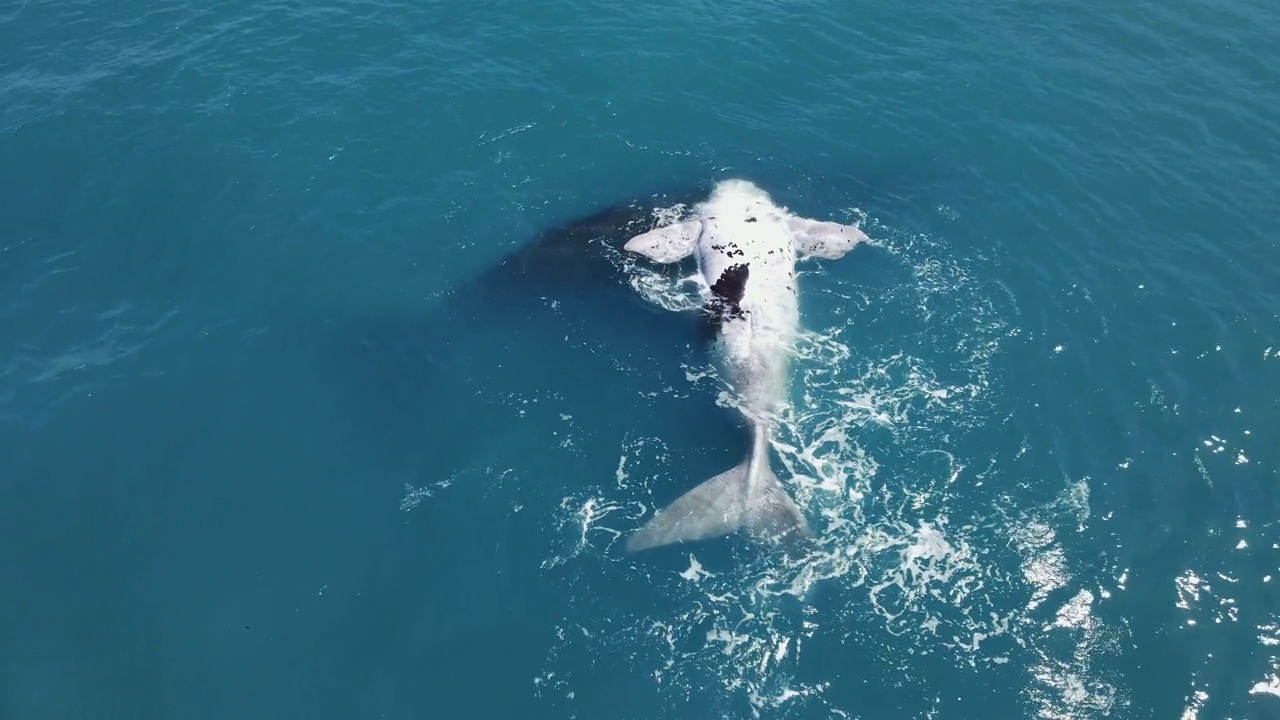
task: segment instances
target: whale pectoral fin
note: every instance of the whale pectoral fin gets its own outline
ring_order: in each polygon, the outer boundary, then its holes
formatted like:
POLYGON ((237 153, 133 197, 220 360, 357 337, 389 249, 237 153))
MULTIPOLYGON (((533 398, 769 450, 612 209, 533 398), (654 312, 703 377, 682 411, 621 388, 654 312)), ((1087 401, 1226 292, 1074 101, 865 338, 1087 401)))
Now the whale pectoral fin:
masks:
POLYGON ((642 255, 655 262, 662 263, 673 263, 688 257, 693 251, 701 231, 701 221, 693 220, 661 227, 634 237, 625 244, 624 250, 642 255))
POLYGON ((870 240, 858 227, 831 222, 818 221, 795 217, 789 217, 786 223, 796 249, 802 255, 831 259, 838 259, 858 244, 870 240))

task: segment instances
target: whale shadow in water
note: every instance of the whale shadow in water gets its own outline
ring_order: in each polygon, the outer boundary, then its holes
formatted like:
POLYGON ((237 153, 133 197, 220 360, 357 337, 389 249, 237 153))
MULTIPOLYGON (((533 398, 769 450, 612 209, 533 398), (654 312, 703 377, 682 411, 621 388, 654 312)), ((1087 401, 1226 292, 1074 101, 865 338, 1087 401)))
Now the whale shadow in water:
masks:
MULTIPOLYGON (((618 462, 617 449, 629 438, 658 437, 676 457, 693 458, 692 477, 698 476, 704 457, 709 469, 740 450, 740 431, 732 415, 715 406, 714 396, 690 385, 684 365, 705 360, 709 327, 699 312, 676 313, 656 306, 630 285, 634 264, 620 252, 628 238, 652 228, 658 221, 653 210, 705 198, 706 188, 691 188, 684 192, 662 193, 612 207, 550 229, 420 311, 353 319, 339 327, 339 348, 361 417, 373 424, 386 451, 408 463, 420 480, 444 479, 465 468, 484 464, 513 432, 524 435, 513 442, 529 443, 527 432, 546 432, 548 443, 561 441, 569 432, 589 434, 591 447, 615 452, 582 452, 580 471, 593 475, 567 484, 604 482, 612 477, 618 462)), ((664 269, 663 282, 672 284, 691 271, 687 266, 664 269)))

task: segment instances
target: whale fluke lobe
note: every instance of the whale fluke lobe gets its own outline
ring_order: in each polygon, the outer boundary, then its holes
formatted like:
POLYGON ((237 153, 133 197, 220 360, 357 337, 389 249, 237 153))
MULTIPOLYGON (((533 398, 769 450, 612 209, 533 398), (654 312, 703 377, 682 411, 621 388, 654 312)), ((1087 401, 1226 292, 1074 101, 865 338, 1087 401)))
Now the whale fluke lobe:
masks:
POLYGON ((805 518, 770 467, 767 458, 767 439, 762 431, 756 431, 751 456, 736 466, 700 484, 667 506, 626 540, 625 550, 632 553, 669 544, 714 538, 743 530, 754 540, 762 542, 783 542, 810 537, 810 532, 805 518))
POLYGON ((635 552, 672 543, 694 541, 728 534, 737 530, 741 525, 745 507, 745 479, 748 463, 744 462, 700 484, 673 502, 627 539, 625 547, 628 552, 635 552))

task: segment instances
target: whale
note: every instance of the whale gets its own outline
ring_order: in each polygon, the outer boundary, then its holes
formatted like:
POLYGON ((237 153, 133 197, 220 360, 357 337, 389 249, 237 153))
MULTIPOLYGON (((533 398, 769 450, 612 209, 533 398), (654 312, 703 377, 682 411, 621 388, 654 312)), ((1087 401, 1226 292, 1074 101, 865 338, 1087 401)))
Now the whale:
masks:
POLYGON ((768 193, 746 179, 728 179, 717 182, 706 199, 694 205, 686 219, 651 229, 630 238, 622 248, 661 266, 696 258, 696 272, 684 279, 697 285, 702 301, 701 310, 713 332, 712 345, 714 361, 731 390, 731 401, 749 430, 750 442, 742 462, 683 493, 628 536, 623 546, 629 554, 668 545, 709 539, 740 532, 755 542, 793 544, 813 537, 805 516, 772 469, 769 451, 781 411, 786 408, 790 361, 800 327, 796 262, 809 258, 838 259, 869 238, 856 226, 801 217, 776 204, 768 193))

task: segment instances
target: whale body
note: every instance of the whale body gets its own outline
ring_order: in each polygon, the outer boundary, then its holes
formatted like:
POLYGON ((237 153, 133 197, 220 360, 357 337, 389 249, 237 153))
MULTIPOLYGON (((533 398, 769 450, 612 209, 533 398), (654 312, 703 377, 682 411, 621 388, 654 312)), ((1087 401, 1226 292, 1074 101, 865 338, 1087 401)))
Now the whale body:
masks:
POLYGON ((800 326, 795 264, 800 257, 839 258, 868 237, 855 226, 798 217, 774 203, 767 193, 745 179, 718 182, 708 198, 694 207, 690 220, 659 227, 629 239, 623 249, 662 264, 676 263, 694 255, 698 270, 691 278, 702 290, 703 309, 715 330, 714 351, 721 371, 733 390, 737 408, 751 431, 751 444, 745 458, 738 465, 698 485, 673 502, 627 538, 625 547, 628 552, 742 532, 754 540, 780 542, 811 536, 804 515, 771 469, 769 450, 778 412, 785 406, 789 361, 800 326))

